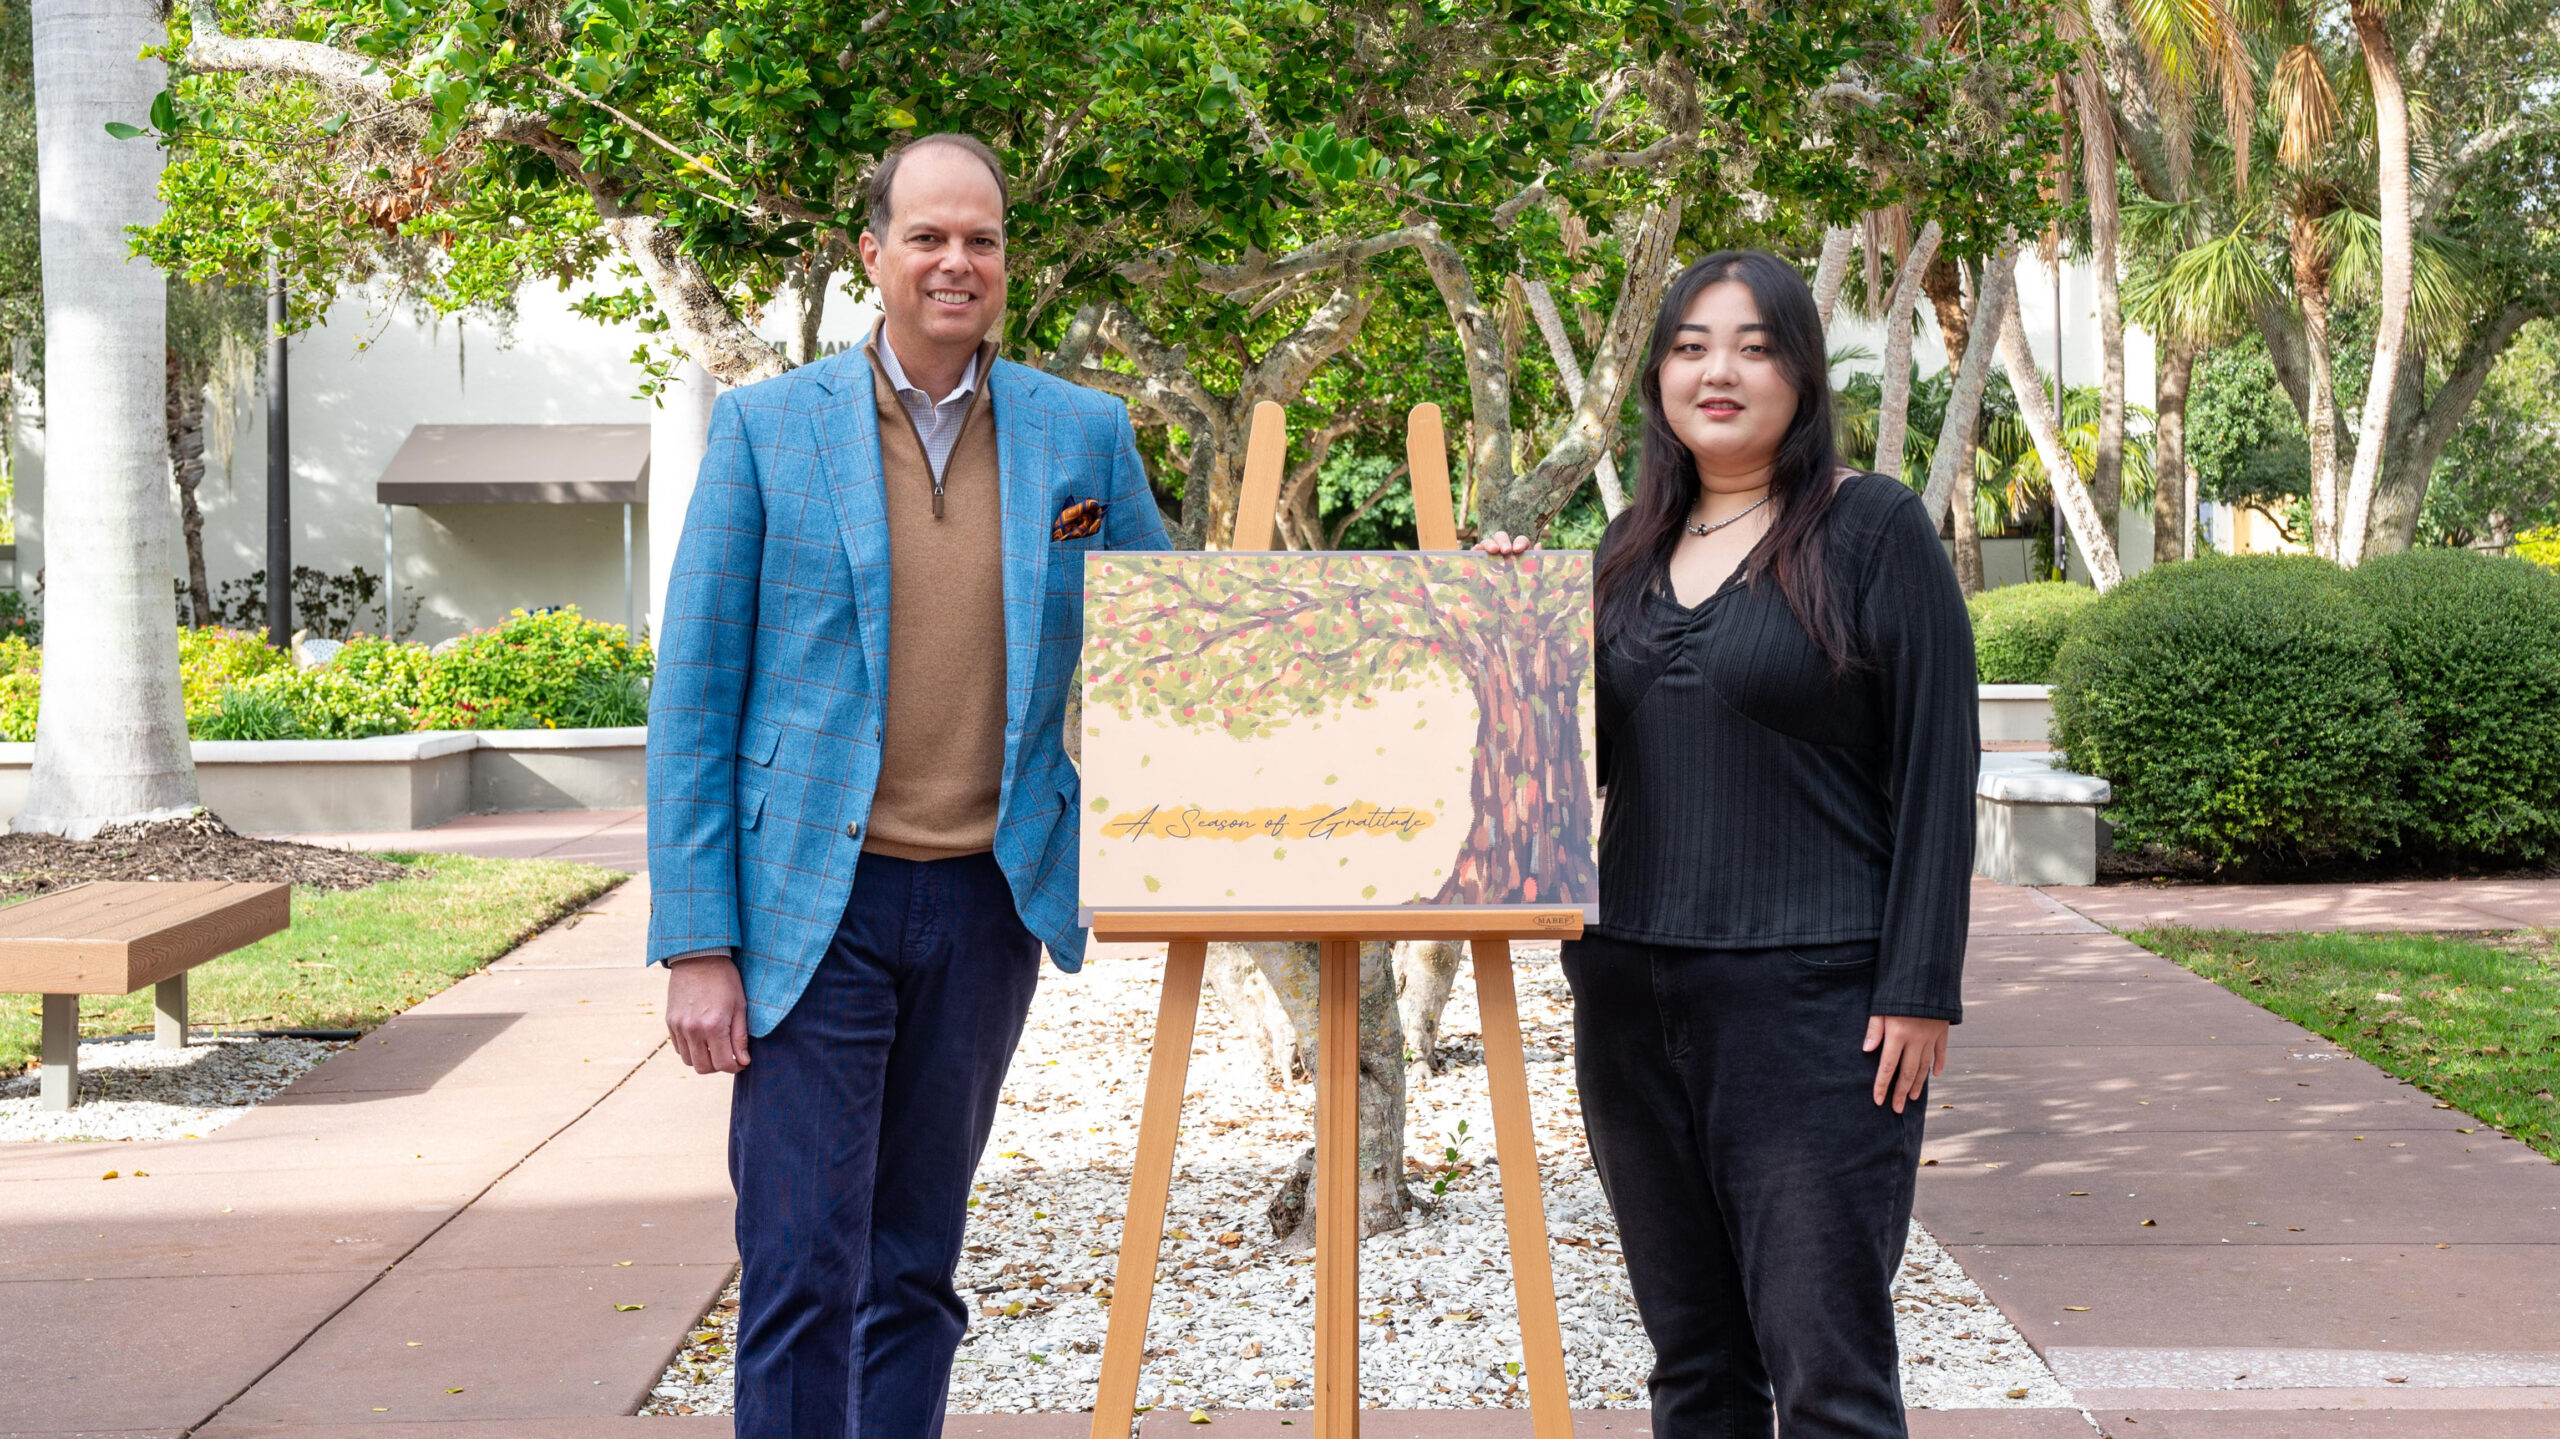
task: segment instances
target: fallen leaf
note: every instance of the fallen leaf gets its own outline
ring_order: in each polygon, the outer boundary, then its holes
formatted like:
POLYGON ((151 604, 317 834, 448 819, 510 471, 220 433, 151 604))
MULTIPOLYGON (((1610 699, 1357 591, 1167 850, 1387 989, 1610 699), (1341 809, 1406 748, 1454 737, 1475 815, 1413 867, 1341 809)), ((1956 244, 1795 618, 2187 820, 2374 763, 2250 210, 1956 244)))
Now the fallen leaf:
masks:
POLYGON ((2085 1191, 2070 1191, 2068 1197, 2089 1197, 2089 1192, 2085 1191))
POLYGON ((2392 1377, 2386 1376, 2386 1382, 2393 1384, 2404 1384, 2409 1381, 2405 1376, 2397 1377, 2392 1377))
POLYGON ((1940 1161, 1933 1158, 1926 1158, 1921 1161, 1922 1167, 1928 1167, 1938 1165, 1940 1161))
POLYGON ((2157 1227, 2156 1220, 2146 1218, 2141 1223, 2139 1227, 2157 1227))
POLYGON ((406 1347, 422 1347, 422 1341, 405 1341, 406 1347))
POLYGON ((110 1170, 101 1175, 101 1180, 114 1180, 121 1177, 120 1171, 110 1170))
POLYGON ((2008 1389, 2005 1396, 2013 1400, 2022 1400, 2028 1397, 2030 1391, 2025 1387, 2008 1389))
POLYGON ((1212 1422, 1209 1416, 1204 1410, 1195 1409, 1190 1411, 1187 1422, 1198 1425, 1206 1425, 1212 1422))
POLYGON ((645 1304, 635 1303, 618 1303, 613 1306, 617 1312, 630 1312, 639 1311, 645 1308, 645 1304))
POLYGON ((2091 1306, 2063 1306, 2069 1312, 2088 1312, 2091 1306))
POLYGON ((626 1260, 613 1262, 615 1267, 630 1267, 634 1261, 626 1260))
POLYGON ((449 1394, 458 1394, 464 1392, 464 1387, 447 1388, 444 1393, 449 1394))

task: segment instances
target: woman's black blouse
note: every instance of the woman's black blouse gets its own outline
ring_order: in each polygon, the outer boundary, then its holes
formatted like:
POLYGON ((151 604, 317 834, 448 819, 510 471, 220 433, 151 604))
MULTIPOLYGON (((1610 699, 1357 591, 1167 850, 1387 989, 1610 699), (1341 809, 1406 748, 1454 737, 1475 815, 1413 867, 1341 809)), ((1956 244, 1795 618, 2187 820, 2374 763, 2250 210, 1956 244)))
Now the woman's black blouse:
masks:
POLYGON ((1694 947, 1764 948, 1874 940, 1879 950, 1872 1013, 1958 1020, 1973 851, 1973 798, 1979 754, 1972 633, 1954 575, 1920 498, 1893 478, 1864 473, 1841 481, 1821 536, 1832 596, 1852 633, 1859 665, 1838 679, 1773 580, 1734 579, 1692 609, 1678 605, 1664 579, 1649 592, 1640 623, 1605 646, 1598 659, 1598 777, 1606 792, 1599 846, 1600 933, 1632 941, 1694 947))

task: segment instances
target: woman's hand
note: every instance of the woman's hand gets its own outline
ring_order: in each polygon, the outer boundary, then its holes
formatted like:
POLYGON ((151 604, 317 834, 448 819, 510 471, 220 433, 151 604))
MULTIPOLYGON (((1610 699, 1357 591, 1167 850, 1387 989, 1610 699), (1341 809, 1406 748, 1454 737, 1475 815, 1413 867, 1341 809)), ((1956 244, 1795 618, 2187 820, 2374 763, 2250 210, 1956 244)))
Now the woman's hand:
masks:
POLYGON ((1871 1016, 1862 1048, 1865 1052, 1879 1052, 1879 1066, 1873 1088, 1874 1101, 1881 1106, 1889 1099, 1896 1115, 1919 1098, 1929 1077, 1944 1071, 1949 1035, 1949 1020, 1900 1016, 1871 1016))
POLYGON ((1515 556, 1537 548, 1534 538, 1526 536, 1514 536, 1502 531, 1496 531, 1480 538, 1473 548, 1478 552, 1496 555, 1515 556))

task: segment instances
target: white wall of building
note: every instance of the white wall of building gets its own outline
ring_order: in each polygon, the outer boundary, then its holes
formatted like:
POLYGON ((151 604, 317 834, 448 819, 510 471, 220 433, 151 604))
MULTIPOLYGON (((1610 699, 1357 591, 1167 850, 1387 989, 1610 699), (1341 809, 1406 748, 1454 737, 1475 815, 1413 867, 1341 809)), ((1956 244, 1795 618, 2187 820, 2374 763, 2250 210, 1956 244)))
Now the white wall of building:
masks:
MULTIPOLYGON (((384 568, 384 509, 373 500, 375 483, 414 425, 437 423, 651 423, 654 406, 636 394, 641 376, 630 355, 643 338, 628 326, 599 324, 571 311, 576 295, 537 285, 521 292, 513 321, 421 316, 383 292, 369 289, 341 296, 320 324, 293 339, 289 361, 295 564, 338 574, 356 566, 378 575, 384 568)), ((430 641, 498 622, 514 607, 574 604, 593 618, 625 620, 623 516, 620 505, 505 505, 396 506, 391 511, 400 611, 419 599, 413 638, 430 641)), ((262 387, 240 397, 228 450, 208 434, 207 473, 199 489, 208 580, 215 589, 263 568, 266 530, 266 397, 262 387)), ((40 408, 22 404, 16 445, 19 585, 32 594, 43 563, 43 452, 40 408)), ((632 506, 632 588, 645 615, 652 589, 651 509, 632 506)), ((823 338, 850 342, 868 330, 877 314, 839 293, 831 298, 823 338)), ((658 499, 680 507, 680 493, 658 499)))

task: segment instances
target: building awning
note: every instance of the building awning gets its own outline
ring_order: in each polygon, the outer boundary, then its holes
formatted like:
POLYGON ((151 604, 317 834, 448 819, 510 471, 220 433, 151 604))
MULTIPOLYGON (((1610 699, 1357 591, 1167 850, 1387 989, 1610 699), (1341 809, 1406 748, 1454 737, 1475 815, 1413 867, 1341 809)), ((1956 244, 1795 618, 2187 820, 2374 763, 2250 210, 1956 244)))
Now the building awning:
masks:
POLYGON ((377 482, 377 502, 384 505, 647 503, 651 436, 647 424, 430 424, 414 426, 377 482))

